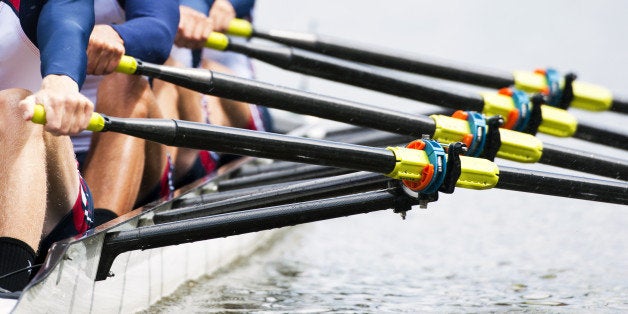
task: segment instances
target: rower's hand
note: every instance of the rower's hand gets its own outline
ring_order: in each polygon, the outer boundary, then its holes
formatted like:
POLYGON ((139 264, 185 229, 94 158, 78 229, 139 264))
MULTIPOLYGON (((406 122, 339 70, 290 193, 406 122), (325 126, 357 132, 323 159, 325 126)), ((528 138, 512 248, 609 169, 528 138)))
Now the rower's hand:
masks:
POLYGON ((234 8, 232 4, 227 0, 216 0, 210 9, 209 14, 209 19, 212 20, 214 27, 214 31, 219 32, 225 32, 228 28, 231 21, 236 17, 236 13, 234 8))
POLYGON ((117 32, 110 25, 96 25, 91 33, 87 50, 88 61, 87 70, 87 74, 100 75, 106 75, 114 72, 122 57, 125 53, 124 42, 117 32))
POLYGON ((44 127, 45 130, 55 135, 73 135, 85 130, 89 123, 94 107, 93 103, 79 92, 78 84, 74 80, 67 76, 61 75, 47 75, 43 80, 40 90, 22 100, 19 105, 23 113, 23 117, 26 121, 30 121, 33 117, 35 104, 40 104, 44 106, 47 121, 44 127))
POLYGON ((175 45, 185 48, 196 49, 200 49, 204 47, 208 37, 213 30, 213 23, 207 16, 187 6, 182 5, 179 6, 180 12, 180 20, 177 33, 174 41, 175 45))

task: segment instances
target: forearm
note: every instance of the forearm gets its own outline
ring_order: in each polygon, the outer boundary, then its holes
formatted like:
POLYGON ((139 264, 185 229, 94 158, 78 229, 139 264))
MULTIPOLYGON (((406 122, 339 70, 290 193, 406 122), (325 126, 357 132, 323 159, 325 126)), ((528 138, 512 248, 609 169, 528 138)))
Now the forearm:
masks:
POLYGON ((52 74, 65 75, 72 78, 80 87, 84 80, 87 61, 86 49, 89 41, 89 36, 94 25, 94 14, 92 2, 88 0, 49 0, 42 9, 37 29, 37 39, 42 61, 41 70, 43 78, 52 74), (74 12, 68 15, 67 12, 74 12))
POLYGON ((181 0, 180 5, 189 7, 205 15, 206 17, 209 13, 209 11, 213 2, 214 1, 200 0, 181 0))
POLYGON ((111 25, 124 41, 125 50, 127 54, 145 61, 160 64, 166 60, 170 52, 178 26, 179 20, 178 0, 163 0, 159 1, 147 0, 127 0, 125 7, 127 22, 117 25, 111 25))
POLYGON ((241 18, 250 17, 250 15, 255 3, 255 0, 229 0, 231 3, 236 13, 236 17, 241 18))

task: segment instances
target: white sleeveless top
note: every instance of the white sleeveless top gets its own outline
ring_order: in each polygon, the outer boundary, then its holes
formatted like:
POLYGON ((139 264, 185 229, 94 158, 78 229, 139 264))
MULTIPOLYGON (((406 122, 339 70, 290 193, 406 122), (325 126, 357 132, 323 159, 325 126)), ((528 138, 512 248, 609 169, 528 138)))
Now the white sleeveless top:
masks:
MULTIPOLYGON (((123 9, 119 4, 117 0, 94 0, 95 14, 95 24, 120 24, 125 22, 125 13, 123 9)), ((81 93, 91 100, 97 106, 97 89, 104 76, 88 75, 81 89, 81 93)), ((91 141, 91 132, 86 131, 72 137, 75 152, 79 153, 88 151, 91 141)))
POLYGON ((18 18, 10 6, 3 2, 0 2, 0 90, 11 88, 23 88, 34 92, 40 89, 42 79, 40 69, 40 54, 38 49, 28 38, 22 29, 18 18))

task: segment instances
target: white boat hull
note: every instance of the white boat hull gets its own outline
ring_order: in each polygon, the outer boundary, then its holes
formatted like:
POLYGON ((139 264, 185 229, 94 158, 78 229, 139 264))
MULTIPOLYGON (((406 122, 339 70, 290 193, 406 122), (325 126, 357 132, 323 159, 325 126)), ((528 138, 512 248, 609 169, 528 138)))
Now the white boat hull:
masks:
MULTIPOLYGON (((19 300, 0 298, 0 313, 129 313, 145 310, 164 297, 170 295, 185 282, 209 275, 226 266, 253 253, 261 247, 270 245, 275 237, 285 232, 278 229, 259 232, 140 251, 133 251, 120 254, 115 259, 110 270, 111 276, 104 280, 95 281, 106 233, 133 229, 140 225, 152 224, 152 213, 167 210, 171 207, 172 202, 164 202, 148 210, 139 209, 99 227, 80 238, 65 240, 54 244, 42 268, 30 284, 21 294, 19 300)), ((226 173, 248 161, 243 160, 219 172, 223 174, 209 181, 226 177, 226 173)), ((191 196, 206 192, 208 184, 201 184, 198 188, 183 196, 191 196)))
POLYGON ((68 249, 68 255, 83 254, 93 257, 88 259, 65 259, 44 281, 28 290, 21 298, 15 313, 130 313, 144 310, 164 297, 170 295, 179 287, 187 281, 197 279, 205 275, 209 275, 241 258, 248 256, 261 247, 273 242, 273 238, 279 232, 271 230, 262 232, 204 241, 142 251, 134 251, 122 254, 117 257, 111 269, 114 276, 102 281, 94 281, 98 260, 92 252, 87 252, 85 245, 76 245, 68 249))

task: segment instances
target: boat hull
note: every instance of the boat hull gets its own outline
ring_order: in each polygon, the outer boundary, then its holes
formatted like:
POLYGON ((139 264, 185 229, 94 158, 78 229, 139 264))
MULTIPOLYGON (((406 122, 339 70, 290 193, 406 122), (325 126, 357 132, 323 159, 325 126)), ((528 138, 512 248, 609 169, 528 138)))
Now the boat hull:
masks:
POLYGON ((176 289, 189 280, 194 280, 205 275, 209 275, 234 262, 251 254, 261 247, 273 242, 273 238, 277 236, 277 232, 272 230, 257 233, 203 241, 142 251, 127 252, 117 257, 111 269, 114 276, 102 281, 93 281, 98 265, 98 252, 93 251, 93 246, 80 242, 68 247, 67 257, 42 282, 25 291, 14 311, 16 313, 36 313, 41 312, 64 313, 129 313, 144 310, 164 297, 172 294, 176 289), (89 256, 89 258, 71 258, 75 256, 89 256))
POLYGON ((110 278, 96 282, 96 275, 100 261, 105 235, 110 232, 131 230, 140 226, 153 224, 152 217, 154 213, 169 210, 177 199, 196 196, 205 193, 211 193, 213 184, 228 177, 236 169, 255 159, 244 158, 236 162, 220 169, 215 176, 206 178, 190 187, 177 192, 180 196, 153 204, 133 211, 90 231, 85 235, 55 243, 51 249, 43 266, 18 299, 4 298, 0 297, 0 313, 10 312, 17 313, 85 313, 136 312, 146 309, 159 300, 171 294, 186 281, 197 279, 205 275, 209 275, 226 266, 253 253, 262 247, 270 245, 284 230, 273 230, 152 249, 127 252, 116 257, 110 270, 110 278))

